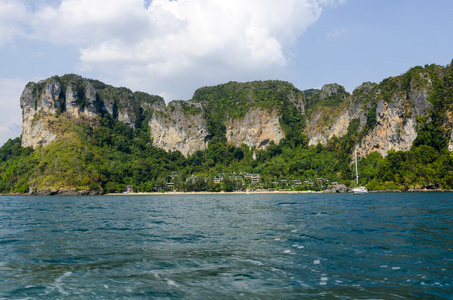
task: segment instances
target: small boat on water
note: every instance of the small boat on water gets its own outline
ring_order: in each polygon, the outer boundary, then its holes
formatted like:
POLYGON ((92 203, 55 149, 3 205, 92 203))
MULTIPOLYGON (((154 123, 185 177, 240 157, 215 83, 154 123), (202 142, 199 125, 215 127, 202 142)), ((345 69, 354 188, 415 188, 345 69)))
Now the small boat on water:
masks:
POLYGON ((352 194, 357 195, 361 195, 366 194, 368 193, 368 189, 367 191, 366 187, 360 186, 362 187, 357 187, 353 189, 352 190, 352 194))
POLYGON ((353 188, 351 192, 355 195, 363 195, 368 193, 368 192, 367 188, 363 186, 359 186, 358 177, 358 172, 357 155, 357 149, 355 149, 355 159, 356 177, 356 188, 353 188))

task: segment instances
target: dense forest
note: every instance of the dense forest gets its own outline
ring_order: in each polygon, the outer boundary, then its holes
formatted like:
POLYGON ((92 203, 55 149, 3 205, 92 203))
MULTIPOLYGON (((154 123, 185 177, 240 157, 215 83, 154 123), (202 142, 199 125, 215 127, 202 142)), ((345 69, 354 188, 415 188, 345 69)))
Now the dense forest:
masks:
MULTIPOLYGON (((136 191, 148 192, 174 189, 184 191, 230 191, 247 188, 266 189, 306 189, 321 190, 327 188, 326 184, 318 183, 320 177, 326 182, 338 182, 350 187, 356 184, 352 157, 354 148, 364 135, 375 126, 376 118, 373 108, 368 112, 366 126, 360 130, 359 118, 351 121, 346 135, 339 137, 333 137, 324 145, 308 145, 308 137, 303 134, 307 116, 288 103, 288 98, 280 98, 274 90, 293 89, 292 85, 276 81, 267 83, 257 82, 244 86, 234 82, 223 85, 199 89, 192 100, 206 104, 210 129, 212 135, 207 149, 185 157, 179 151, 167 152, 153 146, 148 123, 151 114, 142 116, 134 127, 127 126, 109 114, 100 115, 96 126, 70 120, 64 113, 52 117, 59 131, 65 136, 44 147, 22 148, 20 137, 9 141, 0 148, 0 193, 33 193, 40 189, 69 190, 86 190, 98 193, 123 192, 126 185, 132 185, 136 191), (226 115, 240 118, 250 106, 259 106, 265 109, 277 109, 281 114, 281 124, 286 136, 277 144, 272 142, 265 151, 244 145, 236 148, 227 142, 223 122, 226 115), (249 179, 239 179, 238 173, 261 174, 261 181, 253 185, 249 179), (216 184, 214 178, 223 176, 222 182, 216 184)), ((440 76, 436 75, 429 98, 432 108, 428 117, 417 118, 417 137, 409 151, 389 151, 387 157, 375 152, 359 160, 360 184, 372 190, 401 189, 453 189, 453 154, 448 151, 448 137, 452 134, 447 112, 452 111, 453 99, 453 69, 452 64, 440 76)), ((398 90, 407 89, 416 71, 439 72, 439 68, 434 65, 417 67, 400 76, 388 78, 376 86, 390 95, 398 90)), ((337 96, 320 100, 318 90, 305 91, 307 110, 340 105, 344 98, 337 96)))

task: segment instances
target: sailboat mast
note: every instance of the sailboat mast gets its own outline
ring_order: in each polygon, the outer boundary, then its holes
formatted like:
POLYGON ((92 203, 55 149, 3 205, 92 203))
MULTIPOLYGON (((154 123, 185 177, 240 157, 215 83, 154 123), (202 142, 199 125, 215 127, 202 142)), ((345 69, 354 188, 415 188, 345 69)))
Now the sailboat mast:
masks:
POLYGON ((358 188, 358 172, 357 157, 357 149, 355 149, 355 160, 356 176, 356 182, 358 188))

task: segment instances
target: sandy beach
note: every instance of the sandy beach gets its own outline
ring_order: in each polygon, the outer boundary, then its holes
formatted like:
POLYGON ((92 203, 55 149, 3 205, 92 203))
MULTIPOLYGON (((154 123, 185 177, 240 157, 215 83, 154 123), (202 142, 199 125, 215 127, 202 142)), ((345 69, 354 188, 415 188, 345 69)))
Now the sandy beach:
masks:
POLYGON ((198 195, 211 195, 209 194, 216 195, 220 195, 225 194, 223 195, 242 194, 291 194, 304 193, 308 194, 309 193, 321 193, 323 192, 295 191, 254 191, 246 192, 236 191, 234 192, 144 192, 122 193, 115 193, 105 194, 108 195, 198 195))

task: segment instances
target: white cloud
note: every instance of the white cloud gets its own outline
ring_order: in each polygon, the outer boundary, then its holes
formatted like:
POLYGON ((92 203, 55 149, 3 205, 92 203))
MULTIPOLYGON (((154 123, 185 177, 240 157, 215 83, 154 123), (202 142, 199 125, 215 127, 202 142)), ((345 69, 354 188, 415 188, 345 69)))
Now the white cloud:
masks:
MULTIPOLYGON (((200 86, 235 80, 248 80, 278 78, 284 71, 290 60, 290 54, 298 38, 320 17, 323 7, 341 4, 344 0, 225 0, 221 1, 203 0, 155 0, 146 2, 142 0, 63 0, 55 4, 38 2, 36 9, 29 8, 27 20, 23 20, 23 24, 27 25, 29 38, 35 38, 58 45, 63 44, 75 45, 80 51, 78 71, 95 73, 98 78, 119 85, 156 94, 165 94, 168 100, 175 98, 189 98, 194 90, 200 86)), ((10 0, 0 0, 12 4, 10 0)))
POLYGON ((27 12, 26 8, 24 4, 18 1, 12 0, 0 0, 0 46, 8 42, 12 42, 15 36, 20 35, 23 31, 22 27, 23 25, 23 21, 27 19, 27 12))
POLYGON ((0 110, 2 113, 2 117, 0 123, 0 146, 4 144, 9 138, 15 138, 21 135, 21 110, 19 101, 22 91, 26 83, 23 79, 16 79, 0 78, 0 110))
POLYGON ((39 36, 41 39, 48 40, 56 44, 65 43, 80 45, 88 45, 115 39, 128 40, 136 35, 140 39, 145 31, 142 25, 146 25, 146 11, 141 0, 62 0, 58 6, 41 6, 34 13, 34 17, 31 21, 33 29, 33 34, 39 36))

